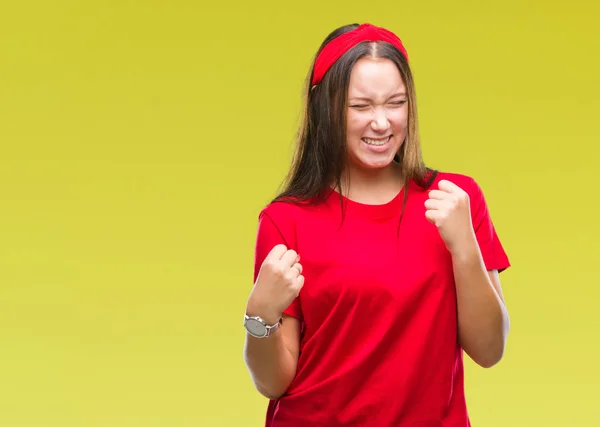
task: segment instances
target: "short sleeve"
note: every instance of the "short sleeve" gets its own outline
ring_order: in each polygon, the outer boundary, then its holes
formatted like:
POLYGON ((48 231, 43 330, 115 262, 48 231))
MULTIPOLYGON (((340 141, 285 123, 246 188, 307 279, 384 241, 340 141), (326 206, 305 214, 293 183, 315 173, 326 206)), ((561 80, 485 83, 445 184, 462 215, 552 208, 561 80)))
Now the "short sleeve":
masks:
MULTIPOLYGON (((283 244, 289 249, 296 249, 294 226, 290 217, 285 220, 276 222, 274 218, 280 216, 269 213, 264 209, 259 216, 257 238, 256 237, 254 268, 254 282, 256 282, 260 269, 265 258, 274 247, 279 244, 283 244)), ((302 320, 303 317, 299 298, 296 298, 283 313, 302 320)))
POLYGON ((472 221, 477 240, 480 248, 485 265, 487 270, 497 270, 500 272, 510 267, 510 262, 498 236, 492 221, 484 195, 479 185, 473 179, 470 191, 469 191, 472 221))

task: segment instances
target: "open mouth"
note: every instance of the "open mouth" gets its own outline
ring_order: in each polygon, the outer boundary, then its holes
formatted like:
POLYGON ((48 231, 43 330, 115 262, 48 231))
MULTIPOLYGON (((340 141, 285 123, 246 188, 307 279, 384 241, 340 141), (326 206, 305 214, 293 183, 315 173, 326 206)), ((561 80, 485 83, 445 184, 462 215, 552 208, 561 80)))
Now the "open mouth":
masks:
POLYGON ((384 145, 390 141, 392 137, 392 135, 387 136, 389 137, 373 139, 374 138, 361 138, 362 141, 369 145, 377 146, 381 146, 384 145))

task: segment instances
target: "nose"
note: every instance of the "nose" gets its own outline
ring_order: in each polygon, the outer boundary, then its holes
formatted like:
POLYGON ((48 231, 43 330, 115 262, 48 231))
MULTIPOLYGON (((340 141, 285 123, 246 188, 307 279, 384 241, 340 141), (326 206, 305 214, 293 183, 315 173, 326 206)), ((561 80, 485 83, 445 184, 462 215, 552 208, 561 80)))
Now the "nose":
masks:
POLYGON ((372 121, 371 126, 374 131, 380 132, 385 130, 389 127, 389 123, 386 112, 384 108, 375 109, 374 116, 372 121))

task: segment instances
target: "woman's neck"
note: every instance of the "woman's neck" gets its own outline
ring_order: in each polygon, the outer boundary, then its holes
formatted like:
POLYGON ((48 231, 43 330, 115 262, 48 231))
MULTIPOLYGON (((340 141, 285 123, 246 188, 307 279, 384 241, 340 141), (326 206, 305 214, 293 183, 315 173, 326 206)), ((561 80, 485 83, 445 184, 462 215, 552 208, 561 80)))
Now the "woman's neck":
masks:
POLYGON ((350 166, 342 176, 341 183, 342 189, 336 188, 337 191, 342 193, 346 197, 357 202, 365 204, 384 204, 395 198, 402 188, 403 180, 401 165, 396 162, 392 162, 388 167, 382 169, 370 170, 362 169, 350 166))

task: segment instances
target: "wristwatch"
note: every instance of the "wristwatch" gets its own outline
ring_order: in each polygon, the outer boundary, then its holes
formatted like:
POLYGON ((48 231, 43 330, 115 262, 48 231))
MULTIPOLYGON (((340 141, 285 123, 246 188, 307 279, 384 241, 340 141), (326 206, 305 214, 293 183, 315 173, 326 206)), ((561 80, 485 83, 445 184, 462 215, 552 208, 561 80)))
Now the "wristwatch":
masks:
POLYGON ((245 315, 244 320, 244 326, 249 333, 253 336, 257 338, 264 338, 268 337, 276 332, 282 322, 282 317, 275 325, 268 325, 264 320, 257 316, 251 316, 245 315))

